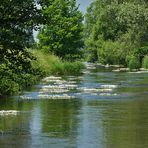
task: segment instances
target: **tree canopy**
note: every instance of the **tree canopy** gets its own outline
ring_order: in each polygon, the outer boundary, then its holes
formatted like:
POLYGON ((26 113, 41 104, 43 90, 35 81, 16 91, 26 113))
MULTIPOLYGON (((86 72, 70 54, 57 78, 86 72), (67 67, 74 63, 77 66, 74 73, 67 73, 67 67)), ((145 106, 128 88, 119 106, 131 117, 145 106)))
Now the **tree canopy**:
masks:
POLYGON ((21 65, 22 69, 23 70, 28 69, 28 66, 30 66, 29 62, 32 57, 31 56, 26 50, 24 50, 26 47, 30 47, 33 41, 33 29, 37 29, 36 28, 39 23, 39 19, 41 14, 39 9, 37 7, 37 3, 33 0, 1 0, 0 7, 0 45, 1 63, 7 64, 10 67, 16 69, 21 65))
POLYGON ((137 1, 131 0, 115 0, 111 1, 105 0, 97 0, 91 4, 87 11, 85 25, 85 44, 87 49, 90 56, 90 60, 94 60, 93 59, 95 55, 95 60, 98 60, 103 63, 118 64, 122 64, 127 65, 130 55, 137 56, 141 62, 144 55, 148 54, 148 5, 147 1, 141 0, 137 1), (97 55, 93 53, 97 53, 97 55))
POLYGON ((82 38, 82 29, 83 31, 82 22, 82 18, 83 20, 82 14, 78 9, 76 5, 76 1, 74 0, 56 0, 54 1, 48 1, 42 10, 44 16, 46 16, 47 21, 46 23, 41 30, 38 36, 39 40, 39 48, 41 48, 45 51, 49 53, 52 53, 62 58, 63 59, 69 60, 73 60, 81 56, 81 49, 83 45, 82 38))

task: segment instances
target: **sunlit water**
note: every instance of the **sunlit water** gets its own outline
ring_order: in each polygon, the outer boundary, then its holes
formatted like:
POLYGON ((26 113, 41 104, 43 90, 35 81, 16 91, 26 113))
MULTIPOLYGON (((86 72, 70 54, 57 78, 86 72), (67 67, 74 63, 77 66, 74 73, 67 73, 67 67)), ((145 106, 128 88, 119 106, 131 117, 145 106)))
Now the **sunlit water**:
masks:
POLYGON ((54 76, 43 79, 40 84, 36 85, 35 88, 30 91, 24 93, 18 97, 10 99, 4 99, 0 100, 0 148, 76 148, 148 148, 148 73, 140 73, 114 72, 110 69, 105 69, 93 64, 87 64, 87 68, 81 76, 55 77, 54 76))

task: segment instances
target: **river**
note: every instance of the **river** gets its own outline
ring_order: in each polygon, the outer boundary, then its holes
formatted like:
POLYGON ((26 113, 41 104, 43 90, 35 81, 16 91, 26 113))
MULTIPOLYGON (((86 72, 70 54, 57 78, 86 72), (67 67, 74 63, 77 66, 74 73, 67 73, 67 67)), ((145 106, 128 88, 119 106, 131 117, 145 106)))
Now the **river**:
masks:
POLYGON ((87 69, 84 70, 82 76, 73 76, 57 77, 51 76, 44 79, 37 85, 32 90, 24 92, 21 96, 17 96, 13 98, 9 98, 0 100, 0 147, 5 148, 98 148, 148 148, 148 73, 112 72, 112 69, 107 68, 103 68, 97 65, 91 64, 87 64, 87 69))

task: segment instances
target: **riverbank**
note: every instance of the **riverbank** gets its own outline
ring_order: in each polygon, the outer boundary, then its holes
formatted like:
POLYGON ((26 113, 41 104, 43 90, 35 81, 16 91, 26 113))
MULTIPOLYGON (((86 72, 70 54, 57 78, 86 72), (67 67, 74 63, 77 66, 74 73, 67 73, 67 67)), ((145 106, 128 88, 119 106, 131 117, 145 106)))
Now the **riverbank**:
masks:
POLYGON ((53 75, 79 75, 84 67, 85 66, 81 63, 83 62, 78 61, 72 62, 66 61, 62 61, 61 59, 54 55, 45 53, 39 50, 34 50, 32 51, 33 57, 34 55, 37 59, 38 60, 32 61, 32 66, 34 69, 38 69, 44 73, 44 76, 53 75))
POLYGON ((145 68, 131 69, 127 67, 124 67, 124 65, 113 65, 107 64, 105 65, 100 63, 96 63, 97 67, 102 67, 108 69, 112 69, 113 72, 126 72, 137 73, 148 72, 148 69, 146 68, 145 68))
POLYGON ((59 76, 66 75, 79 75, 84 67, 84 65, 80 62, 73 62, 63 61, 57 57, 53 55, 44 53, 39 50, 31 50, 27 52, 33 57, 34 57, 33 60, 30 61, 28 69, 23 71, 22 67, 21 66, 17 66, 13 64, 12 64, 11 68, 8 64, 1 64, 0 67, 0 98, 8 96, 11 96, 15 94, 19 94, 22 91, 31 87, 41 80, 43 77, 51 75, 57 75, 55 76, 61 75, 59 76), (13 68, 14 66, 15 68, 15 69, 13 68))

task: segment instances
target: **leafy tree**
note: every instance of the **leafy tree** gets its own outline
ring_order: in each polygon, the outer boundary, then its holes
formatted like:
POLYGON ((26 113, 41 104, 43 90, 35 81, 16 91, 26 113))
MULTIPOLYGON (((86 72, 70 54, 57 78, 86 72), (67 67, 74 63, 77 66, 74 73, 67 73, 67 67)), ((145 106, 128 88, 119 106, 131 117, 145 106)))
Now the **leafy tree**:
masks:
POLYGON ((142 63, 142 58, 148 53, 147 49, 148 33, 148 2, 143 0, 136 1, 132 0, 115 0, 111 1, 105 0, 97 0, 91 4, 89 9, 88 10, 86 15, 85 28, 85 34, 87 35, 85 39, 85 45, 89 53, 92 54, 92 51, 97 51, 98 57, 96 60, 99 60, 100 62, 104 61, 104 63, 108 63, 109 62, 112 63, 128 65, 128 60, 129 55, 133 55, 139 58, 141 63, 142 63), (114 55, 112 54, 114 54, 118 55, 117 59, 122 59, 116 63, 114 59, 114 55), (108 57, 110 57, 110 60, 108 61, 108 57), (112 51, 116 51, 117 52, 112 52, 112 51))
POLYGON ((32 44, 33 40, 33 29, 37 26, 39 19, 40 14, 40 10, 38 10, 37 6, 34 0, 1 0, 0 7, 0 45, 1 63, 4 63, 12 65, 17 65, 21 64, 24 65, 24 70, 26 66, 26 70, 29 63, 29 60, 31 57, 25 49, 25 47, 29 47, 32 44))
POLYGON ((82 24, 82 20, 83 18, 81 13, 76 5, 76 1, 74 0, 60 0, 50 1, 51 0, 47 1, 42 9, 43 15, 46 16, 47 20, 48 20, 41 30, 38 36, 39 40, 39 48, 43 48, 45 52, 52 53, 62 58, 63 59, 69 60, 73 60, 81 56, 81 49, 83 45, 82 38, 82 31, 83 27, 82 24))
POLYGON ((17 92, 23 87, 29 86, 34 80, 31 79, 35 78, 30 74, 34 72, 33 71, 31 64, 31 60, 34 59, 32 55, 24 48, 29 47, 30 47, 33 41, 33 29, 37 29, 38 24, 40 20, 40 11, 37 7, 36 1, 32 0, 1 0, 0 3, 0 97, 6 95, 11 95, 17 92))

